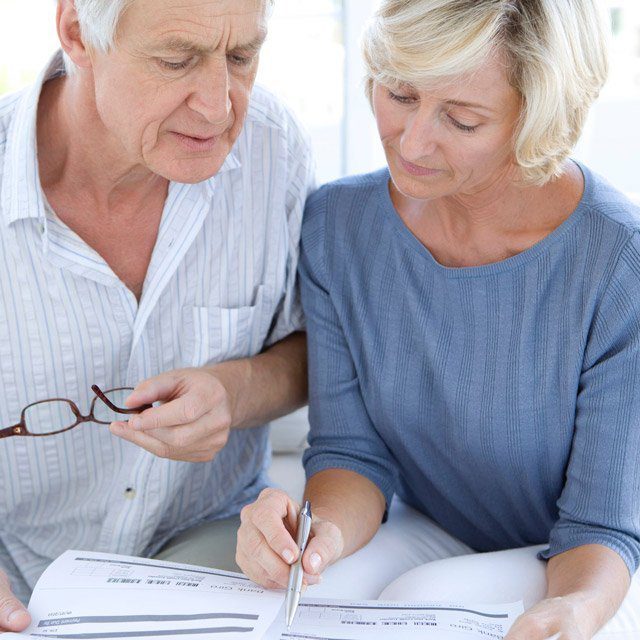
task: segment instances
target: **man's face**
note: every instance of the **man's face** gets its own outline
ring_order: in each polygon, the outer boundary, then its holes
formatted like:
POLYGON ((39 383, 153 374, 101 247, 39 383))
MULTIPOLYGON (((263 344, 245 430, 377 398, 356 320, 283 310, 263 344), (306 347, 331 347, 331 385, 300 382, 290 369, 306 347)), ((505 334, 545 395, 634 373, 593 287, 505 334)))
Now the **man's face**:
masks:
POLYGON ((219 170, 241 131, 257 69, 259 49, 266 35, 266 0, 135 0, 120 21, 116 43, 110 52, 92 54, 96 104, 98 115, 125 161, 144 166, 153 172, 176 182, 193 183, 208 179, 219 170))

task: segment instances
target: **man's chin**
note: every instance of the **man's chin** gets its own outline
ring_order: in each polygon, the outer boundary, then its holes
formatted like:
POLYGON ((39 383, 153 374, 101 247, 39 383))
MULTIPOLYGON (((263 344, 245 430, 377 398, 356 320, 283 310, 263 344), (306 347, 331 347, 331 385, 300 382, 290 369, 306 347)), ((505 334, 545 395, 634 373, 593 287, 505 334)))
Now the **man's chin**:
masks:
POLYGON ((151 168, 155 173, 172 182, 188 184, 196 184, 208 180, 217 174, 224 162, 224 157, 222 160, 218 159, 209 159, 207 162, 201 159, 197 160, 182 160, 165 163, 159 163, 151 168))

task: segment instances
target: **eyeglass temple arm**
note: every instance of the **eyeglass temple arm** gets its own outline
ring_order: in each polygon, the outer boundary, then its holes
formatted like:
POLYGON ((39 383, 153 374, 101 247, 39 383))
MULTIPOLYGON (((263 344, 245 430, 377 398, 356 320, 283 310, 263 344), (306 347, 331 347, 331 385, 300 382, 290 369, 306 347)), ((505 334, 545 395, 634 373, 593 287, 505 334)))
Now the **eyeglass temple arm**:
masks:
POLYGON ((115 412, 125 414, 137 414, 147 409, 152 408, 152 405, 143 405, 132 409, 119 407, 113 404, 100 389, 97 385, 93 384, 91 387, 92 390, 108 407, 115 412))
POLYGON ((0 439, 7 438, 16 435, 21 435, 26 432, 23 425, 21 422, 13 426, 0 430, 0 439))

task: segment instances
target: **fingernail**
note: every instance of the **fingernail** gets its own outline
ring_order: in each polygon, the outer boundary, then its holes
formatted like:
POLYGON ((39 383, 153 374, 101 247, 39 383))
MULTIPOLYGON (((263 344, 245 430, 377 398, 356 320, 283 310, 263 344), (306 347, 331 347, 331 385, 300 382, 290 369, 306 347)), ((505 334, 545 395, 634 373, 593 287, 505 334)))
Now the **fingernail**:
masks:
POLYGON ((321 558, 318 553, 313 552, 315 553, 312 553, 309 560, 310 562, 311 567, 315 573, 319 570, 321 563, 321 558))
POLYGON ((294 555, 289 549, 285 549, 282 553, 282 555, 287 564, 291 564, 294 560, 294 555))
POLYGON ((110 430, 113 432, 119 432, 119 433, 123 432, 125 428, 123 424, 119 422, 115 422, 110 425, 110 430))
POLYGON ((9 614, 7 618, 7 622, 10 624, 16 621, 19 615, 23 614, 25 610, 18 608, 13 611, 9 614))

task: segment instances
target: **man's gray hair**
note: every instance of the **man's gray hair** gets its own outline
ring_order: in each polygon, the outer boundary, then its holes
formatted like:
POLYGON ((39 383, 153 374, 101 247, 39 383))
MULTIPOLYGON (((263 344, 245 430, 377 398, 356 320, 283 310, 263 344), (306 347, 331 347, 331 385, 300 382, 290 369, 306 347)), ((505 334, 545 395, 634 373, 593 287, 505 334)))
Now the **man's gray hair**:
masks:
POLYGON ((85 43, 94 49, 104 52, 108 51, 114 43, 118 24, 121 17, 133 0, 74 0, 82 35, 85 43))
MULTIPOLYGON (((121 17, 133 0, 73 0, 76 9, 82 37, 86 45, 95 50, 103 52, 108 52, 114 43, 118 25, 121 17)), ((65 68, 68 74, 72 74, 75 70, 75 65, 67 55, 63 54, 65 68)))
MULTIPOLYGON (((82 36, 85 44, 97 51, 108 52, 114 43, 120 18, 127 8, 132 4, 135 0, 73 0, 77 12, 82 36)), ((75 67, 66 54, 64 57, 67 73, 72 73, 75 67)), ((267 0, 267 4, 271 7, 275 0, 267 0)))

